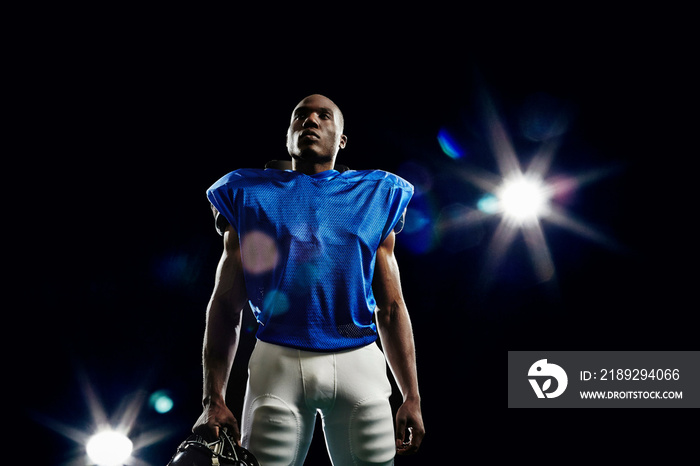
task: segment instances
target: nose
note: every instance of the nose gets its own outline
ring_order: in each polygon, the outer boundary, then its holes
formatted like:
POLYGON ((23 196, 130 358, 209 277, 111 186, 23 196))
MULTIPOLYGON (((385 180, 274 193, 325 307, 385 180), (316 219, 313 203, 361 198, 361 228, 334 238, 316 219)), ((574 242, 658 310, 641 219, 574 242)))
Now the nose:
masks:
POLYGON ((311 113, 303 120, 302 125, 303 128, 319 128, 319 123, 317 114, 313 113, 311 113))

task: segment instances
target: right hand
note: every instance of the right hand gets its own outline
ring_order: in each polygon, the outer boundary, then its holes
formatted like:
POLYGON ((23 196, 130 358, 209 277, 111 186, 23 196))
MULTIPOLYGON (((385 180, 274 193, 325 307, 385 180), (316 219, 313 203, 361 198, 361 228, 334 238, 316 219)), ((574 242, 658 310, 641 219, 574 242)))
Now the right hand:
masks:
POLYGON ((237 420, 224 402, 212 403, 205 404, 203 412, 198 419, 192 429, 193 433, 201 436, 210 443, 219 439, 220 429, 226 427, 228 433, 233 440, 239 445, 241 436, 237 420))

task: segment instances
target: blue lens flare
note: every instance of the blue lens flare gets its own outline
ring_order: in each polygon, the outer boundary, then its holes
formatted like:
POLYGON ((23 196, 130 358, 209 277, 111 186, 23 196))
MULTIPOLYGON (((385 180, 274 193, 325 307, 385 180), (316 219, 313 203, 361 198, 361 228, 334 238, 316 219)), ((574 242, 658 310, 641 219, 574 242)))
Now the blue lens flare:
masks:
POLYGON ((449 133, 446 129, 442 128, 439 132, 437 138, 440 146, 442 150, 446 155, 455 160, 460 159, 464 156, 464 151, 453 137, 449 133))
POLYGON ((435 227, 436 215, 434 205, 434 201, 427 193, 417 190, 407 210, 405 220, 404 228, 400 234, 401 238, 400 244, 408 249, 415 254, 425 254, 431 251, 436 246, 437 238, 435 227))

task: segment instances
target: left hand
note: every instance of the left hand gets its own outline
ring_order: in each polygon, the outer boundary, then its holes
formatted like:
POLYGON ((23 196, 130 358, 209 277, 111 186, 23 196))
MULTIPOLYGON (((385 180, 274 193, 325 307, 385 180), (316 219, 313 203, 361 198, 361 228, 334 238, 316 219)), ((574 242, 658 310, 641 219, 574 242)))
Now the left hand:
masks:
POLYGON ((396 444, 397 454, 402 455, 409 455, 417 452, 424 438, 425 432, 420 405, 420 401, 405 400, 398 410, 396 417, 396 444))

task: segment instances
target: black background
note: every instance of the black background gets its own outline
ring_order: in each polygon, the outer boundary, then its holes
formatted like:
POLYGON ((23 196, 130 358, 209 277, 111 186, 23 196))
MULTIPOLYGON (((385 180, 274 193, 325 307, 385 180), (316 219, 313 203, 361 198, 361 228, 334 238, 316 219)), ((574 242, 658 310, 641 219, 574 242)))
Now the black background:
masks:
MULTIPOLYGON (((123 403, 166 389, 176 402, 173 411, 159 416, 144 402, 132 433, 166 432, 164 439, 135 453, 144 463, 165 464, 198 416, 201 391, 200 355, 205 311, 221 246, 204 193, 213 182, 229 171, 287 157, 284 141, 290 111, 303 96, 318 92, 331 97, 344 111, 349 144, 337 160, 355 169, 378 168, 401 174, 414 183, 428 180, 431 218, 455 203, 474 208, 482 193, 458 175, 479 170, 497 173, 482 106, 484 96, 490 97, 524 165, 541 146, 523 135, 522 122, 531 101, 541 95, 567 108, 568 123, 547 175, 572 176, 609 168, 608 174, 576 189, 565 210, 612 241, 601 244, 544 221, 543 229, 556 269, 556 281, 536 282, 522 236, 517 236, 487 287, 479 282, 498 220, 485 220, 467 248, 441 236, 420 251, 407 245, 423 241, 405 232, 396 239, 405 296, 414 324, 427 435, 421 454, 396 464, 431 464, 483 453, 500 458, 503 442, 537 437, 525 416, 506 413, 506 350, 697 350, 694 303, 695 248, 693 239, 696 101, 692 67, 693 34, 687 24, 688 12, 668 6, 661 10, 569 6, 565 9, 459 8, 350 12, 318 17, 319 5, 301 5, 293 16, 271 7, 269 12, 240 7, 225 12, 170 8, 157 11, 35 11, 14 38, 17 109, 14 114, 18 142, 11 154, 24 170, 7 172, 22 246, 7 245, 17 265, 23 299, 10 312, 21 319, 6 334, 30 337, 11 357, 20 364, 18 397, 31 432, 41 436, 49 464, 63 464, 78 456, 81 446, 59 432, 93 430, 85 389, 92 386, 109 418, 118 418, 123 403), (439 149, 437 133, 447 127, 467 150, 464 158, 453 161, 439 149)), ((245 360, 255 340, 246 332, 230 383, 229 405, 239 415, 245 382, 245 360)), ((321 436, 315 440, 308 464, 325 464, 321 436)), ((573 441, 562 429, 549 430, 561 443, 573 441)), ((628 434, 642 428, 620 414, 628 434)), ((623 430, 599 422, 598 429, 609 434, 623 430)), ((564 424, 580 431, 586 423, 577 419, 564 424)), ((243 324, 253 327, 251 314, 243 324)))

